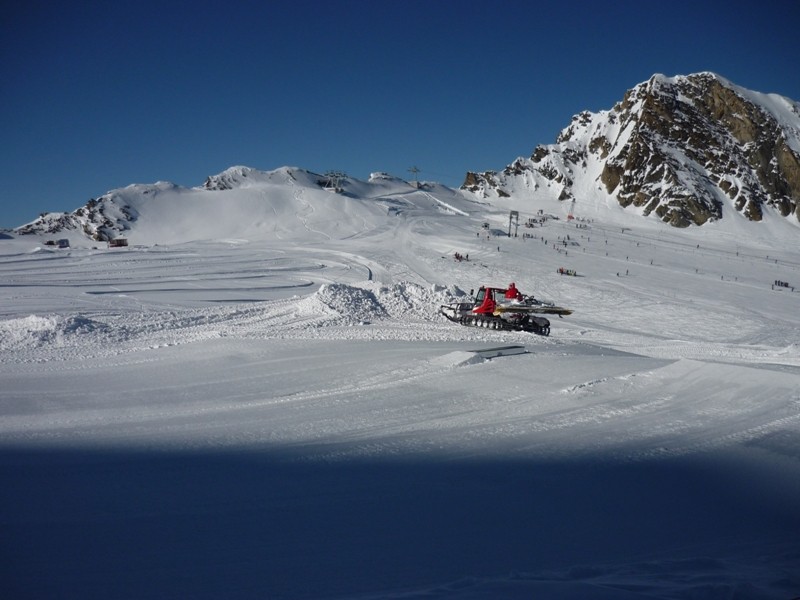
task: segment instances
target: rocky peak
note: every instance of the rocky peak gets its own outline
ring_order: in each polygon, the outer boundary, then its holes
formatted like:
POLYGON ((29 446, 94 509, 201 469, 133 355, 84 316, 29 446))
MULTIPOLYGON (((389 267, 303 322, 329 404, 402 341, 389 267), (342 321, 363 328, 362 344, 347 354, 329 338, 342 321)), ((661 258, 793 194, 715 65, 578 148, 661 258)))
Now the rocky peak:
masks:
POLYGON ((83 206, 70 213, 43 213, 33 222, 15 229, 19 235, 38 234, 77 233, 97 241, 108 241, 125 234, 138 219, 140 214, 137 206, 143 198, 153 198, 164 192, 179 189, 175 184, 168 182, 158 182, 154 184, 133 184, 126 187, 113 190, 97 198, 92 198, 83 206))
POLYGON ((242 186, 253 173, 255 170, 244 166, 235 166, 227 169, 219 174, 207 177, 202 187, 207 190, 218 191, 234 189, 242 186))
POLYGON ((645 216, 653 214, 678 228, 722 218, 725 211, 733 209, 758 222, 766 210, 774 210, 784 217, 800 218, 800 105, 788 99, 745 90, 710 72, 670 78, 658 74, 625 93, 622 100, 610 110, 598 113, 582 112, 560 133, 554 145, 536 147, 529 159, 518 158, 501 173, 469 173, 462 188, 485 195, 507 196, 521 189, 532 191, 557 186, 559 200, 574 198, 575 189, 594 189, 598 186, 625 207, 638 207, 645 216))

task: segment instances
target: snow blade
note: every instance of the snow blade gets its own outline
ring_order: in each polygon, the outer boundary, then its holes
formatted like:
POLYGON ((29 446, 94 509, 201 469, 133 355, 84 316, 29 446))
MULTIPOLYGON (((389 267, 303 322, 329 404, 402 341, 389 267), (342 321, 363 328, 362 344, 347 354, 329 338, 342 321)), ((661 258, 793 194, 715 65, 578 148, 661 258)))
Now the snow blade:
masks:
POLYGON ((542 304, 529 306, 525 305, 498 305, 495 309, 494 314, 513 313, 544 314, 563 315, 568 315, 572 314, 573 310, 555 306, 542 304))

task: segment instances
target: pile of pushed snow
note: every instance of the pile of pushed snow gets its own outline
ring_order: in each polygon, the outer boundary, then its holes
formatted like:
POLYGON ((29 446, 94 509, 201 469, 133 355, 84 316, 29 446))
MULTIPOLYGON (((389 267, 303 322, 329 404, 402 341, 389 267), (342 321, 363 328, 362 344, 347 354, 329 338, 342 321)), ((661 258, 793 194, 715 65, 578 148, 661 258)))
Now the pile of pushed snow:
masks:
POLYGON ((38 347, 51 341, 56 336, 57 322, 55 318, 31 315, 27 317, 0 321, 0 351, 6 351, 27 348, 38 347))
POLYGON ((344 284, 323 284, 315 294, 300 301, 297 308, 301 312, 307 314, 324 314, 351 323, 368 323, 376 319, 384 319, 387 315, 381 304, 372 292, 362 288, 344 284))
POLYGON ((437 286, 426 287, 410 282, 402 282, 386 286, 373 282, 364 282, 359 285, 337 284, 325 284, 314 294, 298 302, 297 310, 305 314, 321 314, 350 323, 366 324, 377 320, 394 319, 437 320, 440 306, 465 294, 460 289, 437 286))
POLYGON ((381 303, 388 315, 393 318, 420 318, 426 320, 434 320, 438 318, 440 306, 450 302, 455 297, 464 296, 463 292, 456 287, 446 288, 439 286, 432 286, 426 287, 410 282, 402 282, 387 286, 380 286, 374 291, 375 295, 381 303))
POLYGON ((108 326, 80 315, 64 317, 30 315, 26 317, 0 321, 0 351, 9 351, 41 347, 47 345, 64 345, 71 336, 91 333, 104 332, 108 331, 108 326))

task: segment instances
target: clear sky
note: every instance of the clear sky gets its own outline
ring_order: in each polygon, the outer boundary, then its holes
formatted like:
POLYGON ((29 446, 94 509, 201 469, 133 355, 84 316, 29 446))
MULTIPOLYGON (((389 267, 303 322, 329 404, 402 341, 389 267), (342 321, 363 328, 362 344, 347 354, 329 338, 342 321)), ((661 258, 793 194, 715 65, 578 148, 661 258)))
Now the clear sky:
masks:
POLYGON ((529 156, 536 145, 552 143, 576 112, 609 109, 630 88, 658 72, 669 76, 711 70, 744 87, 800 100, 800 6, 799 0, 753 0, 648 2, 627 0, 574 2, 409 0, 173 1, 138 0, 134 2, 26 0, 5 7, 0 26, 0 227, 17 227, 48 211, 70 211, 113 188, 164 180, 191 187, 233 165, 269 170, 288 165, 323 172, 335 169, 363 179, 376 170, 410 178, 409 167, 418 166, 420 178, 459 186, 468 170, 501 169, 519 156, 529 156))

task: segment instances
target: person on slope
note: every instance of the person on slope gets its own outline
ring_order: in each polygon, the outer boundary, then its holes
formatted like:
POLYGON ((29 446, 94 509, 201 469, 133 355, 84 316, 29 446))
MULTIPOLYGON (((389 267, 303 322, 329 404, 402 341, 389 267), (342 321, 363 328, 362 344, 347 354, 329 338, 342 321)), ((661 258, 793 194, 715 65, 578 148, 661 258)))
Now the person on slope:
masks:
POLYGON ((508 300, 512 300, 521 301, 523 297, 522 293, 517 289, 515 284, 513 281, 509 286, 505 293, 504 297, 508 300))

